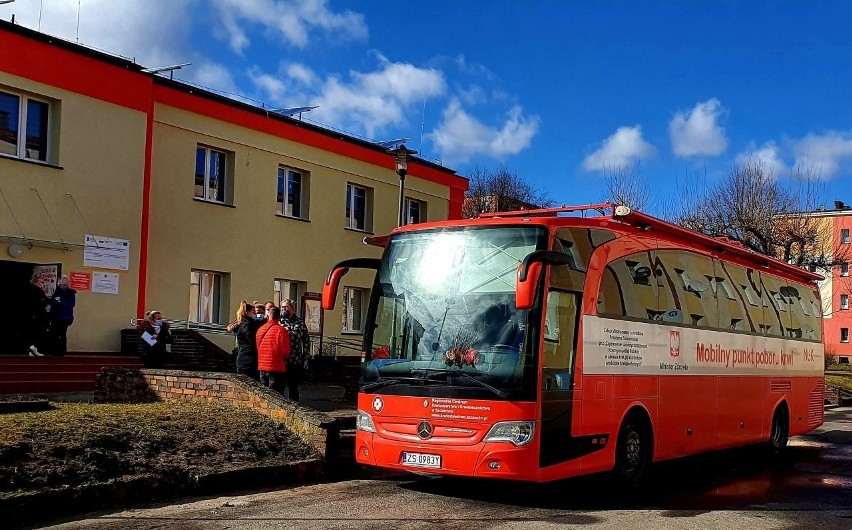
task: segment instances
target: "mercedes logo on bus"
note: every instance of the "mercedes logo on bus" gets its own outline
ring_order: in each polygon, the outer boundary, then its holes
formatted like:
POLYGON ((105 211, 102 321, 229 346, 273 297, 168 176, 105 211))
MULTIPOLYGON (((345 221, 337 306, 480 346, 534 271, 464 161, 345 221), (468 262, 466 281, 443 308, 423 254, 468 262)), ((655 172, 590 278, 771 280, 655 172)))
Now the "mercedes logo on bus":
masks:
POLYGON ((423 420, 418 425, 418 436, 422 439, 428 439, 432 436, 433 428, 431 424, 427 421, 423 420))

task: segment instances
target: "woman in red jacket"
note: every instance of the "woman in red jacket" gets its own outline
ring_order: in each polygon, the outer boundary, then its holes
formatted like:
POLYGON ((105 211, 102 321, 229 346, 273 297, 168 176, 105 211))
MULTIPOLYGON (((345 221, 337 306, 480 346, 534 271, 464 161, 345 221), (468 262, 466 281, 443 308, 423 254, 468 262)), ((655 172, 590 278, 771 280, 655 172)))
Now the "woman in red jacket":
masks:
POLYGON ((258 351, 258 366, 261 384, 281 393, 286 385, 286 361, 290 354, 290 345, 288 331, 279 324, 280 310, 273 306, 267 313, 267 322, 257 330, 256 339, 258 351))

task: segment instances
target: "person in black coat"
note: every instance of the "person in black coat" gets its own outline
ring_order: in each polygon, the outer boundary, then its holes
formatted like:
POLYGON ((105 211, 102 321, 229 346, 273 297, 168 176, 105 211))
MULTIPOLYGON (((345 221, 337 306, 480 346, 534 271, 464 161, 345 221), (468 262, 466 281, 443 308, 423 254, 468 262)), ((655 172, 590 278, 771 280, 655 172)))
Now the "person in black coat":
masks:
POLYGON ((43 290, 33 282, 27 286, 24 303, 25 312, 22 330, 29 355, 40 357, 45 356, 40 350, 47 350, 45 339, 48 333, 48 329, 50 322, 49 316, 50 306, 49 300, 43 290))
POLYGON ((141 358, 145 368, 163 368, 169 355, 167 344, 172 344, 172 337, 170 332, 168 323, 163 320, 161 312, 152 310, 146 313, 146 320, 141 321, 137 324, 137 328, 140 332, 140 338, 142 342, 142 353, 141 358), (155 342, 151 345, 141 337, 143 333, 148 333, 155 342))
POLYGON ((257 330, 265 323, 264 319, 257 318, 255 307, 245 301, 241 301, 237 314, 237 319, 229 328, 236 332, 237 352, 236 365, 237 373, 248 376, 259 381, 258 362, 258 355, 256 341, 257 330))

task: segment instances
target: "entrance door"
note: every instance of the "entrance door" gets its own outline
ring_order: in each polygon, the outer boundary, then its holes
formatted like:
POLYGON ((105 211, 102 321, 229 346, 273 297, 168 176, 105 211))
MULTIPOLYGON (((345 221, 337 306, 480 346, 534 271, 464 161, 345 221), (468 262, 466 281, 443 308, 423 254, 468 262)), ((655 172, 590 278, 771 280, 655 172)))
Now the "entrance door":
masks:
POLYGON ((29 329, 29 321, 32 317, 29 313, 29 304, 27 300, 29 285, 34 278, 34 272, 40 273, 38 283, 48 289, 51 294, 55 289, 56 283, 61 271, 61 264, 38 264, 14 261, 0 260, 0 322, 4 322, 4 338, 0 343, 0 354, 26 354, 27 342, 26 334, 29 329))

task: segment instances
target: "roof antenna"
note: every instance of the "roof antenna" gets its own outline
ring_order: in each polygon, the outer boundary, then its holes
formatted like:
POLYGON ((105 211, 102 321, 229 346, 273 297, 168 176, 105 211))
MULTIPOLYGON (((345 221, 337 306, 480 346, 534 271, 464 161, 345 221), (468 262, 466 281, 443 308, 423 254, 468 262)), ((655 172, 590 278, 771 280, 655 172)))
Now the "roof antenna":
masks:
POLYGON ((79 36, 80 16, 81 4, 81 0, 78 0, 78 13, 77 17, 76 36, 76 41, 79 45, 79 36))
POLYGON ((40 33, 41 29, 41 23, 43 7, 43 0, 40 0, 39 16, 38 23, 38 30, 40 33))

